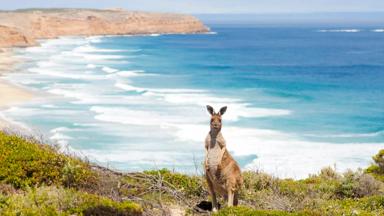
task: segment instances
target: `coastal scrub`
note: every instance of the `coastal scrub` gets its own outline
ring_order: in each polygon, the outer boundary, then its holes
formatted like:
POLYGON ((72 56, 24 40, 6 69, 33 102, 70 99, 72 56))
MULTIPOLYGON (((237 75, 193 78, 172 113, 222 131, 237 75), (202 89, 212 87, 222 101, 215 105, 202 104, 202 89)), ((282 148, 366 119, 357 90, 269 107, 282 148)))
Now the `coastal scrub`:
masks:
POLYGON ((10 135, 0 131, 0 183, 5 183, 10 184, 16 188, 25 188, 33 186, 48 185, 60 185, 78 187, 88 184, 96 178, 96 175, 90 169, 89 164, 86 163, 80 160, 60 153, 53 147, 49 145, 44 145, 33 139, 27 139, 14 135, 10 135))
MULTIPOLYGON (((165 169, 131 173, 124 173, 118 172, 86 162, 74 157, 60 153, 52 146, 43 144, 33 139, 0 132, 0 215, 125 215, 167 215, 175 208, 185 212, 186 214, 207 215, 208 212, 195 209, 199 202, 208 200, 207 186, 204 177, 181 174, 165 169)), ((243 171, 244 185, 240 192, 239 200, 240 206, 227 208, 223 199, 218 201, 223 204, 221 210, 214 215, 222 216, 243 215, 255 216, 264 215, 288 216, 347 215, 384 215, 384 174, 381 170, 383 150, 373 157, 373 164, 365 170, 349 171, 341 173, 330 167, 323 168, 319 173, 300 180, 277 178, 260 171, 243 171)))

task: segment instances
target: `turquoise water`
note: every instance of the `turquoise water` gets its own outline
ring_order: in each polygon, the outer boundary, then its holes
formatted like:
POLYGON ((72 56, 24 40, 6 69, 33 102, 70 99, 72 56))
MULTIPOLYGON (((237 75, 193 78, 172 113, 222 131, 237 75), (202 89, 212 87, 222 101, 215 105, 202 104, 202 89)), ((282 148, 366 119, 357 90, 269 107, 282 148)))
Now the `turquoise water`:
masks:
POLYGON ((22 61, 15 72, 6 77, 12 82, 42 92, 45 99, 37 102, 11 108, 2 112, 14 120, 25 124, 62 146, 64 150, 73 151, 88 157, 93 161, 119 169, 129 171, 163 167, 189 173, 200 172, 204 153, 204 139, 209 130, 209 117, 204 105, 209 104, 217 109, 227 104, 228 110, 224 117, 223 133, 229 149, 244 169, 261 169, 277 175, 300 178, 317 171, 324 166, 336 164, 337 169, 364 167, 370 163, 371 155, 384 146, 384 36, 382 29, 368 28, 345 29, 341 28, 281 27, 270 28, 248 27, 212 26, 212 34, 95 37, 71 37, 42 41, 42 46, 18 50, 17 54, 22 61))

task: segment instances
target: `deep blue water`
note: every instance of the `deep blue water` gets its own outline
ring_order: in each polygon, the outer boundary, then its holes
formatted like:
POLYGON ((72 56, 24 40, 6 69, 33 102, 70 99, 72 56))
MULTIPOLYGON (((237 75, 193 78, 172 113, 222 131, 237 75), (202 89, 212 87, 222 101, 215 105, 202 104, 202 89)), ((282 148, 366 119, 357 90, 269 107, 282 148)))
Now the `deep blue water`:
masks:
POLYGON ((123 170, 138 170, 165 167, 191 173, 200 168, 204 154, 203 141, 209 129, 209 117, 205 109, 206 103, 218 108, 227 104, 228 110, 224 117, 223 133, 228 142, 228 147, 245 169, 261 169, 284 176, 301 177, 317 171, 323 166, 336 164, 340 169, 353 168, 369 165, 371 155, 384 146, 384 32, 377 28, 355 28, 277 27, 269 28, 212 26, 213 34, 132 36, 76 38, 64 38, 42 42, 42 46, 17 51, 24 63, 19 65, 18 72, 7 76, 10 81, 47 93, 44 100, 6 110, 5 114, 38 130, 55 141, 87 156, 92 160, 123 170))

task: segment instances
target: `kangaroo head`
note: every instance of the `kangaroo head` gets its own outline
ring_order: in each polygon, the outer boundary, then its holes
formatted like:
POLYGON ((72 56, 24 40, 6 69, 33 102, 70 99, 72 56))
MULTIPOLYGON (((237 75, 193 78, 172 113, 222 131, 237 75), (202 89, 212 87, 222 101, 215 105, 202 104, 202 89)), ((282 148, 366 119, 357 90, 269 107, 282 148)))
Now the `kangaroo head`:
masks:
POLYGON ((221 130, 222 124, 222 115, 226 112, 227 108, 226 106, 221 108, 219 112, 217 113, 215 113, 214 109, 209 105, 207 105, 207 109, 211 116, 210 124, 211 128, 211 129, 218 130, 218 131, 221 130))

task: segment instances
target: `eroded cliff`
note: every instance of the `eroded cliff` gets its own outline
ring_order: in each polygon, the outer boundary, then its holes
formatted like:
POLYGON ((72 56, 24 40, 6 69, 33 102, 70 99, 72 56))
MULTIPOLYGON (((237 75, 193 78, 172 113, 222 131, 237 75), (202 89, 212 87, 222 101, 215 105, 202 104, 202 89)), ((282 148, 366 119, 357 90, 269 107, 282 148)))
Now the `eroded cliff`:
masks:
POLYGON ((36 39, 53 38, 60 36, 79 35, 114 35, 137 34, 170 33, 197 33, 210 31, 207 27, 195 17, 188 15, 163 13, 136 12, 121 10, 102 10, 80 9, 52 9, 48 10, 32 10, 5 12, 0 12, 0 47, 25 46, 36 45, 36 39))

